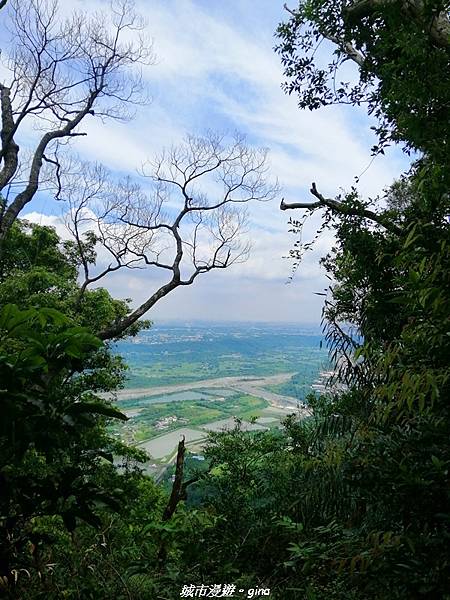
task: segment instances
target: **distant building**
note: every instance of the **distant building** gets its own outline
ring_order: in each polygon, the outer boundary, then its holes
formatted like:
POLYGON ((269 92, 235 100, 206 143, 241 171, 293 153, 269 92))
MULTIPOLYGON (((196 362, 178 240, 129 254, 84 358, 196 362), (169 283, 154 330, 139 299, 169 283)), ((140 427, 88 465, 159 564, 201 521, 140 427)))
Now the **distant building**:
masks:
POLYGON ((159 420, 155 423, 155 428, 158 429, 164 429, 169 427, 169 425, 177 421, 179 419, 178 418, 176 415, 165 417, 159 420))

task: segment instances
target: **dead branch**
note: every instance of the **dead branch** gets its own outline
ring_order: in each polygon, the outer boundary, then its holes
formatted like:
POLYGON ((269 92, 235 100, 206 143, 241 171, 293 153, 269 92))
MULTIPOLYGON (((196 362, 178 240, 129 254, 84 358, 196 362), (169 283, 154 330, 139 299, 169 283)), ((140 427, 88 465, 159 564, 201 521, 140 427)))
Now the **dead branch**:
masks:
POLYGON ((8 84, 0 83, 2 126, 0 156, 0 193, 6 186, 14 191, 10 202, 6 203, 0 216, 0 242, 4 238, 23 208, 32 200, 39 188, 43 162, 60 142, 85 134, 78 129, 85 118, 93 115, 122 119, 131 116, 126 107, 131 104, 145 102, 142 81, 133 66, 152 61, 151 47, 140 36, 137 42, 127 42, 128 33, 142 30, 143 24, 127 0, 117 0, 111 6, 109 23, 101 14, 90 15, 75 13, 67 20, 59 19, 57 2, 50 0, 10 0, 9 11, 13 46, 7 59, 10 80, 8 84), (45 131, 32 152, 25 183, 15 179, 20 152, 17 141, 22 128, 27 124, 45 131))
POLYGON ((169 520, 174 513, 178 504, 182 498, 181 495, 184 466, 185 446, 185 437, 182 435, 182 440, 179 442, 177 452, 176 463, 175 478, 173 482, 171 494, 167 505, 165 508, 162 518, 163 522, 169 520))
MULTIPOLYGON (((198 476, 194 477, 184 482, 183 481, 185 446, 185 436, 182 436, 182 439, 178 445, 176 460, 175 474, 170 497, 162 516, 162 521, 164 522, 169 520, 174 514, 179 502, 186 499, 186 491, 188 486, 198 481, 201 478, 198 476)), ((165 541, 161 539, 159 544, 158 557, 158 563, 162 566, 166 558, 167 552, 165 541)))
POLYGON ((317 198, 317 202, 308 202, 286 203, 283 198, 280 205, 280 210, 301 209, 305 209, 311 211, 321 208, 328 208, 338 214, 362 217, 378 224, 399 236, 402 232, 401 228, 385 217, 365 208, 359 207, 355 208, 344 206, 339 201, 325 197, 319 193, 313 181, 310 192, 313 196, 317 198))

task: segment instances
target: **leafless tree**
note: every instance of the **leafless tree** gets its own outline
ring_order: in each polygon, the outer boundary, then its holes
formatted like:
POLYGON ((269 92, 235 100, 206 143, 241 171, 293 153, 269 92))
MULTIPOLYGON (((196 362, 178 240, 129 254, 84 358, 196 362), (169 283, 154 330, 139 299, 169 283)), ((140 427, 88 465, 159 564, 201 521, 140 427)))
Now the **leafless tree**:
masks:
POLYGON ((277 185, 269 183, 267 176, 266 150, 250 149, 238 135, 227 145, 221 136, 210 135, 204 138, 188 136, 184 143, 164 153, 155 161, 142 169, 147 190, 129 179, 117 184, 111 183, 111 178, 101 167, 83 168, 86 184, 79 186, 80 179, 75 172, 72 186, 65 183, 64 188, 72 190, 68 196, 70 207, 68 226, 76 241, 84 275, 80 291, 80 303, 87 288, 116 270, 151 268, 167 274, 167 281, 149 291, 147 299, 128 316, 99 334, 102 339, 116 338, 146 313, 162 298, 176 288, 193 284, 198 276, 216 269, 223 269, 247 257, 249 246, 245 240, 246 204, 254 200, 262 201, 272 199, 277 192, 277 185))
POLYGON ((151 47, 142 36, 143 22, 136 14, 129 0, 114 0, 107 14, 94 14, 88 17, 85 13, 74 13, 67 19, 60 15, 57 0, 10 0, 2 13, 8 15, 7 22, 11 38, 10 51, 4 48, 2 53, 3 67, 10 76, 0 82, 1 117, 2 121, 0 159, 0 241, 4 239, 9 229, 25 206, 32 200, 42 183, 45 167, 54 170, 46 179, 58 189, 61 173, 60 155, 62 148, 71 138, 85 134, 79 128, 85 117, 96 115, 101 118, 127 119, 130 115, 130 106, 145 101, 139 65, 153 61, 151 47), (38 131, 38 138, 31 149, 22 139, 36 136, 38 131))

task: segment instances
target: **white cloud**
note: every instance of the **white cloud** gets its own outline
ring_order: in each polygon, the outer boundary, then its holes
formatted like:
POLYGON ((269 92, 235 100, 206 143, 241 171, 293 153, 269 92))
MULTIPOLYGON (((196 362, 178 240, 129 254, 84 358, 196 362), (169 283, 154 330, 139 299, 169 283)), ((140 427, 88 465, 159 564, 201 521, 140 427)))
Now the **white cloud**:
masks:
MULTIPOLYGON (((358 109, 335 107, 313 112, 299 111, 294 97, 286 97, 280 88, 283 76, 278 57, 274 54, 272 34, 280 20, 285 18, 282 1, 263 0, 258 4, 235 0, 215 5, 193 0, 169 0, 153 3, 139 2, 138 7, 146 16, 158 59, 156 65, 145 68, 144 75, 154 101, 140 111, 135 122, 125 124, 91 119, 82 126, 89 136, 76 141, 76 148, 85 158, 101 161, 115 171, 134 171, 163 146, 178 142, 186 132, 201 133, 208 129, 237 129, 247 134, 252 143, 269 147, 273 173, 279 178, 286 201, 309 200, 309 185, 315 180, 322 194, 334 196, 343 187, 348 189, 371 162, 370 149, 375 140, 370 135, 370 123, 358 109)), ((316 252, 307 254, 292 285, 284 285, 290 271, 289 262, 283 259, 293 241, 287 232, 288 217, 297 218, 299 213, 280 213, 277 200, 265 204, 257 203, 249 207, 253 250, 249 262, 204 277, 193 287, 179 290, 155 307, 153 318, 196 318, 316 321, 320 318, 320 300, 312 294, 327 285, 318 265, 318 257, 327 251, 332 241, 332 232, 326 232, 319 241, 316 252)), ((397 175, 405 163, 398 153, 392 152, 386 157, 377 158, 362 176, 359 187, 362 193, 374 196, 397 175)), ((152 276, 122 271, 111 278, 108 287, 121 297, 133 296, 136 304, 146 298, 156 282, 152 276)), ((106 3, 63 0, 64 10, 73 5, 88 10, 105 8, 106 3)), ((316 215, 304 227, 304 237, 311 240, 320 222, 316 215)))
POLYGON ((22 215, 23 219, 35 224, 46 226, 53 227, 62 239, 69 239, 69 233, 65 225, 64 220, 61 216, 55 215, 46 215, 39 212, 33 211, 22 215))

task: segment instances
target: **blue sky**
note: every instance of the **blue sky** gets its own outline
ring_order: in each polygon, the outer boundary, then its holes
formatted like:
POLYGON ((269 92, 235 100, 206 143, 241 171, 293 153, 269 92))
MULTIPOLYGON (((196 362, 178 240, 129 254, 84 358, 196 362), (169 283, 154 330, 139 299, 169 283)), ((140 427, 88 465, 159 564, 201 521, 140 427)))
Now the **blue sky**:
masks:
MULTIPOLYGON (((286 18, 282 0, 226 0, 157 0, 135 4, 139 13, 144 14, 157 57, 156 64, 145 68, 144 77, 153 101, 148 106, 139 108, 135 119, 128 123, 92 119, 82 126, 88 137, 78 139, 72 148, 86 159, 100 161, 116 173, 135 173, 142 163, 166 146, 179 142, 186 133, 202 134, 209 130, 231 133, 236 130, 247 135, 249 143, 269 148, 271 168, 281 187, 280 196, 271 202, 249 206, 249 235, 252 251, 248 262, 199 278, 194 286, 176 291, 157 305, 149 316, 154 320, 195 319, 318 323, 321 311, 320 297, 313 294, 328 284, 317 262, 331 244, 333 232, 325 232, 313 253, 308 254, 291 284, 286 284, 290 271, 289 260, 283 259, 294 240, 288 233, 287 218, 301 215, 278 210, 282 195, 288 201, 309 200, 308 188, 313 180, 324 194, 332 196, 350 187, 371 161, 370 149, 375 141, 370 130, 371 123, 362 110, 346 107, 333 107, 312 113, 297 109, 295 97, 287 97, 281 90, 283 75, 279 59, 273 51, 275 30, 279 21, 286 18)), ((360 179, 359 190, 373 198, 406 167, 406 160, 397 149, 376 159, 360 179)), ((159 280, 151 272, 123 272, 113 276, 104 284, 117 296, 134 298, 135 304, 145 299, 159 280)), ((64 207, 46 199, 35 202, 25 211, 31 219, 56 225, 62 231, 59 219, 64 207)), ((61 0, 62 9, 107 10, 107 4, 97 0, 61 0)), ((305 237, 312 237, 320 221, 317 215, 305 226, 305 237)))

